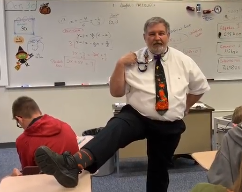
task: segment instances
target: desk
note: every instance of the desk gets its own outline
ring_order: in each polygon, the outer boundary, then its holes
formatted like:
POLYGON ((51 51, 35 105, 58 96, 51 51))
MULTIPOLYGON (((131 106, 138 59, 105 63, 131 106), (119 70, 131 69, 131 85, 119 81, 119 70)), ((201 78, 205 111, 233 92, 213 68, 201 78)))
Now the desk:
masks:
POLYGON ((91 192, 91 178, 90 174, 86 171, 83 172, 83 173, 79 175, 79 182, 77 187, 73 188, 65 188, 57 182, 55 178, 53 176, 44 174, 33 175, 25 176, 7 177, 2 180, 0 184, 0 192, 44 192, 91 192))
POLYGON ((201 166, 207 170, 209 170, 214 160, 217 153, 217 151, 208 151, 204 152, 200 152, 192 153, 191 155, 196 162, 201 165, 201 166))
MULTIPOLYGON (((186 131, 182 135, 180 142, 175 152, 175 154, 177 157, 193 153, 195 152, 210 151, 212 150, 212 114, 213 108, 207 105, 205 106, 208 108, 202 109, 190 109, 189 113, 184 119, 186 126, 186 131)), ((119 149, 119 158, 147 157, 146 150, 146 139, 133 142, 124 148, 119 149)), ((124 102, 122 105, 117 107, 117 105, 112 105, 114 115, 118 114, 120 110, 125 104, 124 102)))
POLYGON ((175 156, 176 155, 190 154, 195 152, 210 151, 212 150, 212 113, 214 110, 213 108, 207 105, 204 105, 208 108, 201 109, 191 108, 188 115, 183 119, 186 125, 186 131, 182 134, 180 142, 175 152, 175 156))
POLYGON ((225 119, 222 117, 214 117, 214 134, 216 145, 216 149, 218 149, 220 147, 222 139, 225 133, 227 133, 228 130, 232 128, 231 124, 231 120, 225 119), (220 127, 221 124, 224 127, 220 127))

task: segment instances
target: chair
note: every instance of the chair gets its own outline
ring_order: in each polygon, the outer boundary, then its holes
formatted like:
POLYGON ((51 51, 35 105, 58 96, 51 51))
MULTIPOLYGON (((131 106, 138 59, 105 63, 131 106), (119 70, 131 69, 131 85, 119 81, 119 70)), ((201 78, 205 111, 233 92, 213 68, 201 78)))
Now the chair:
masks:
POLYGON ((24 175, 34 175, 42 173, 41 172, 39 167, 37 166, 27 166, 23 168, 22 173, 24 175))
MULTIPOLYGON (((41 171, 38 166, 27 166, 23 168, 22 173, 24 175, 33 175, 40 174, 41 172, 41 171)), ((83 137, 77 137, 77 140, 79 148, 80 148, 88 142, 94 137, 92 136, 87 136, 83 137)), ((98 172, 98 171, 93 174, 94 175, 98 173, 98 172)))
MULTIPOLYGON (((24 175, 33 175, 40 174, 41 172, 40 168, 37 166, 27 166, 23 168, 22 173, 24 175)), ((84 137, 77 137, 77 141, 80 149, 84 144, 85 144, 90 141, 93 137, 91 136, 86 136, 84 137)), ((97 172, 93 175, 97 174, 98 170, 97 172)))

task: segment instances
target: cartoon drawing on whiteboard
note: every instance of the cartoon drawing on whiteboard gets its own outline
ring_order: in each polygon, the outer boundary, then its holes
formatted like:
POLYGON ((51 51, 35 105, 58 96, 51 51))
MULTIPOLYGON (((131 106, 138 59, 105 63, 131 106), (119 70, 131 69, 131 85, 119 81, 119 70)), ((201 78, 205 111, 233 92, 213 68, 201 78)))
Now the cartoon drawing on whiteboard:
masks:
POLYGON ((14 38, 14 42, 17 44, 23 44, 24 42, 24 38, 21 36, 15 36, 14 38))
POLYGON ((15 68, 17 71, 20 70, 21 66, 22 65, 24 64, 25 66, 29 66, 28 62, 27 62, 30 58, 34 57, 33 56, 32 52, 31 54, 29 54, 23 50, 23 49, 20 45, 17 54, 16 52, 16 57, 18 60, 16 64, 17 64, 15 67, 15 68))
POLYGON ((27 51, 32 53, 34 54, 36 58, 43 58, 42 55, 42 53, 44 49, 44 43, 42 41, 43 38, 39 36, 35 36, 31 38, 30 38, 27 44, 27 51))
POLYGON ((42 14, 47 15, 45 14, 50 14, 51 12, 51 8, 49 7, 49 3, 44 3, 40 5, 39 12, 42 14))
POLYGON ((35 34, 34 30, 35 18, 32 16, 24 16, 23 18, 19 17, 14 20, 14 35, 33 35, 35 34))

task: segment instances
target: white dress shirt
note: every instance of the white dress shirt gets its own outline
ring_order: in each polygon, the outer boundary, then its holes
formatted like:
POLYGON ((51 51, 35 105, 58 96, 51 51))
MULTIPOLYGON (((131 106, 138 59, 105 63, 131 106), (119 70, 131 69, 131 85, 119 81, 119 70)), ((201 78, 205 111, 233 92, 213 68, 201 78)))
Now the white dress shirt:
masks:
MULTIPOLYGON (((169 46, 169 50, 161 60, 165 73, 167 84, 168 96, 169 108, 167 112, 163 115, 158 114, 155 108, 156 99, 155 78, 155 61, 150 62, 148 65, 147 71, 141 73, 138 68, 138 64, 131 65, 126 67, 125 71, 126 89, 126 103, 129 104, 144 116, 145 116, 151 119, 165 121, 172 121, 184 118, 184 112, 186 109, 186 99, 188 93, 196 95, 202 94, 211 89, 208 83, 206 78, 197 65, 190 57, 179 51, 169 46)), ((138 61, 144 61, 144 53, 148 47, 144 47, 136 52, 138 61)), ((153 54, 148 51, 149 55, 149 59, 153 59, 153 54)))

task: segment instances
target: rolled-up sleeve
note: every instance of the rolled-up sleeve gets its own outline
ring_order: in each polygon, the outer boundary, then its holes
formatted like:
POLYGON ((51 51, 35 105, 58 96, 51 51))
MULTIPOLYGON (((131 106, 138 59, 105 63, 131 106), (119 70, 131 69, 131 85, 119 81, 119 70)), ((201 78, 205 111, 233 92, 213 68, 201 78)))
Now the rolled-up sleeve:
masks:
MULTIPOLYGON (((131 88, 129 84, 128 85, 126 81, 125 84, 125 94, 129 93, 130 92, 130 88, 131 88)), ((111 77, 109 77, 108 85, 110 86, 110 81, 111 77)))
POLYGON ((189 93, 194 95, 198 95, 203 94, 211 89, 208 83, 207 79, 201 70, 195 62, 191 59, 190 58, 190 63, 189 80, 189 93))

